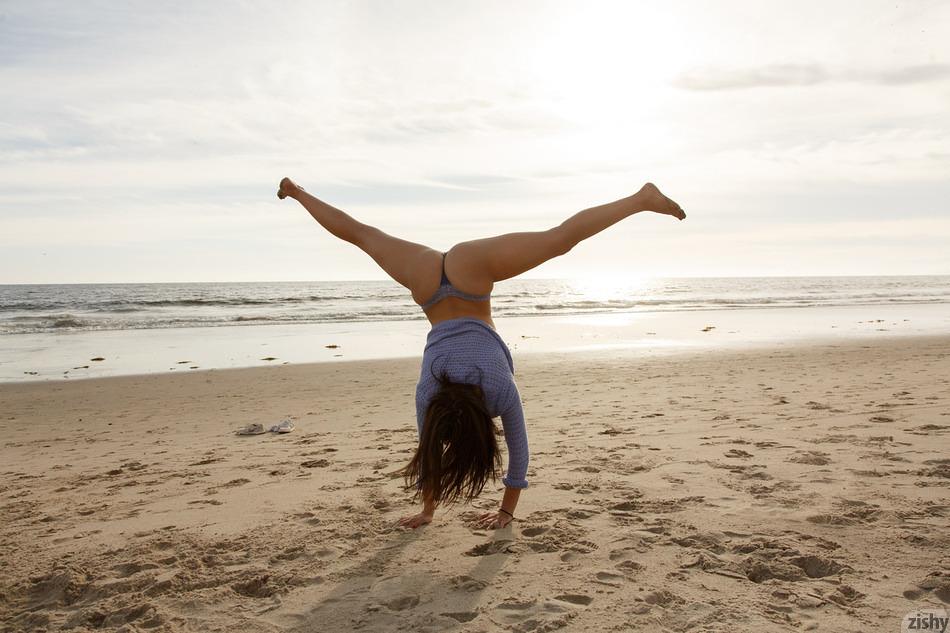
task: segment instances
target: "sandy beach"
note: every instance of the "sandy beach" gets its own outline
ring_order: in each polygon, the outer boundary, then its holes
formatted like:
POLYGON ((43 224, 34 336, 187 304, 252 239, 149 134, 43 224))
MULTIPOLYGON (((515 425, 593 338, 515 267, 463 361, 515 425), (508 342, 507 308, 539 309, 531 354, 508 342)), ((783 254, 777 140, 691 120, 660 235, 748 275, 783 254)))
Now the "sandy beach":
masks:
POLYGON ((950 632, 950 77, 950 2, 487 2, 297 0, 274 7, 261 2, 0 2, 0 633, 863 633, 950 632), (489 478, 478 497, 432 510, 434 497, 468 496, 489 478))
POLYGON ((415 509, 394 472, 407 461, 416 441, 412 396, 420 359, 406 358, 0 385, 3 418, 0 615, 4 630, 243 631, 551 631, 700 630, 704 631, 899 630, 901 616, 916 608, 945 608, 950 599, 950 388, 950 337, 904 337, 734 351, 711 350, 640 359, 603 352, 515 354, 516 376, 523 397, 532 452, 528 481, 512 525, 497 531, 474 530, 465 521, 498 504, 500 480, 473 505, 439 510, 432 524, 411 532, 394 524, 415 509), (275 423, 286 416, 297 422, 293 434, 237 437, 232 432, 248 422, 275 423))

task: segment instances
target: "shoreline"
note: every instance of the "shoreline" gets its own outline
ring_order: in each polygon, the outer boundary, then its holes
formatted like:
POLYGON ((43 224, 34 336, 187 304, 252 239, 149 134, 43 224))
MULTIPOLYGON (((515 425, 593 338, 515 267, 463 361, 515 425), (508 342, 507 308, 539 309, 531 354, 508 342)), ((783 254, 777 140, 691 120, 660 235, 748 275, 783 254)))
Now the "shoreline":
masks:
MULTIPOLYGON (((0 338, 5 351, 0 361, 0 383, 70 380, 112 375, 133 375, 196 371, 212 369, 421 356, 429 326, 428 321, 408 321, 317 324, 153 329, 31 335, 8 335, 0 338)), ((496 317, 497 330, 513 353, 608 350, 625 355, 657 356, 706 349, 737 349, 792 344, 807 340, 822 341, 865 339, 874 340, 950 332, 950 304, 904 304, 893 305, 607 313, 531 317, 496 317)))
MULTIPOLYGON (((679 348, 659 354, 638 354, 635 350, 583 349, 571 349, 559 351, 513 351, 516 380, 521 365, 542 365, 554 361, 573 361, 581 363, 606 362, 632 362, 645 363, 662 360, 688 362, 691 358, 702 359, 713 357, 737 358, 742 357, 773 357, 776 352, 812 352, 820 350, 845 349, 898 348, 904 345, 924 346, 950 343, 950 333, 942 334, 928 333, 886 337, 804 338, 795 341, 751 344, 740 347, 707 347, 679 348)), ((0 381, 0 396, 5 389, 15 390, 19 387, 35 387, 70 384, 93 384, 124 380, 137 381, 144 379, 171 378, 191 375, 197 379, 209 377, 246 374, 250 376, 257 372, 296 369, 303 372, 328 370, 337 366, 341 371, 366 369, 371 370, 378 364, 391 364, 396 367, 411 366, 421 361, 421 353, 415 356, 400 356, 365 358, 349 358, 284 364, 209 368, 177 373, 165 372, 151 372, 83 377, 69 380, 34 380, 0 381)))

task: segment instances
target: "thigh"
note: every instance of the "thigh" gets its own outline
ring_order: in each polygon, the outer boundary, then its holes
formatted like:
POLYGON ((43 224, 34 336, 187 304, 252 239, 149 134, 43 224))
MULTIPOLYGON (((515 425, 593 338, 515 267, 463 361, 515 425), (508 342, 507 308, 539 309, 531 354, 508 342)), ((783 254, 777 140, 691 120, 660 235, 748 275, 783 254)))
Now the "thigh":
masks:
POLYGON ((424 303, 438 288, 441 275, 441 252, 425 245, 408 241, 388 234, 374 227, 368 227, 360 233, 357 245, 372 258, 391 277, 398 283, 409 289, 416 303, 424 303))
POLYGON ((492 283, 514 277, 538 266, 548 260, 568 252, 572 246, 568 236, 558 227, 543 231, 510 233, 461 243, 452 248, 446 258, 446 274, 455 285, 468 284, 460 289, 475 293, 490 292, 492 283))

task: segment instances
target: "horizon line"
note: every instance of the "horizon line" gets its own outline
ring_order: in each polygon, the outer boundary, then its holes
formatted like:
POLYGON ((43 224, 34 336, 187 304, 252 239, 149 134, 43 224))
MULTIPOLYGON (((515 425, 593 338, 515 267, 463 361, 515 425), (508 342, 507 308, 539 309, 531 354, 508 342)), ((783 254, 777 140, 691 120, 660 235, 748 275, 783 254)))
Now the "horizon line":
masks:
MULTIPOLYGON (((274 283, 390 282, 399 285, 395 280, 387 278, 367 279, 312 279, 286 280, 234 280, 224 281, 220 280, 180 281, 124 281, 96 282, 26 282, 0 283, 0 287, 13 286, 91 285, 172 285, 195 284, 249 284, 274 283)), ((782 279, 805 278, 869 278, 892 277, 898 278, 917 277, 941 277, 950 276, 950 272, 942 273, 882 274, 824 274, 788 275, 715 275, 693 276, 682 275, 678 276, 653 276, 631 275, 631 279, 782 279)), ((524 277, 518 276, 498 283, 519 279, 534 281, 562 281, 569 280, 584 281, 591 277, 524 277)))

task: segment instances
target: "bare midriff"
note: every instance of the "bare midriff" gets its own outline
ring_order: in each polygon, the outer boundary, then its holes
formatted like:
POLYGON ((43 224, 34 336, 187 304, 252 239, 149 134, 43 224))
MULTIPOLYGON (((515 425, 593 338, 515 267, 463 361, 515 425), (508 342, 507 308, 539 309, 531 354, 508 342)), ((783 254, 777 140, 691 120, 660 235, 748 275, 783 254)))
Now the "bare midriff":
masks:
POLYGON ((494 329, 495 325, 492 319, 490 300, 477 302, 450 296, 443 299, 424 312, 433 326, 441 322, 462 317, 471 317, 483 321, 494 329))

